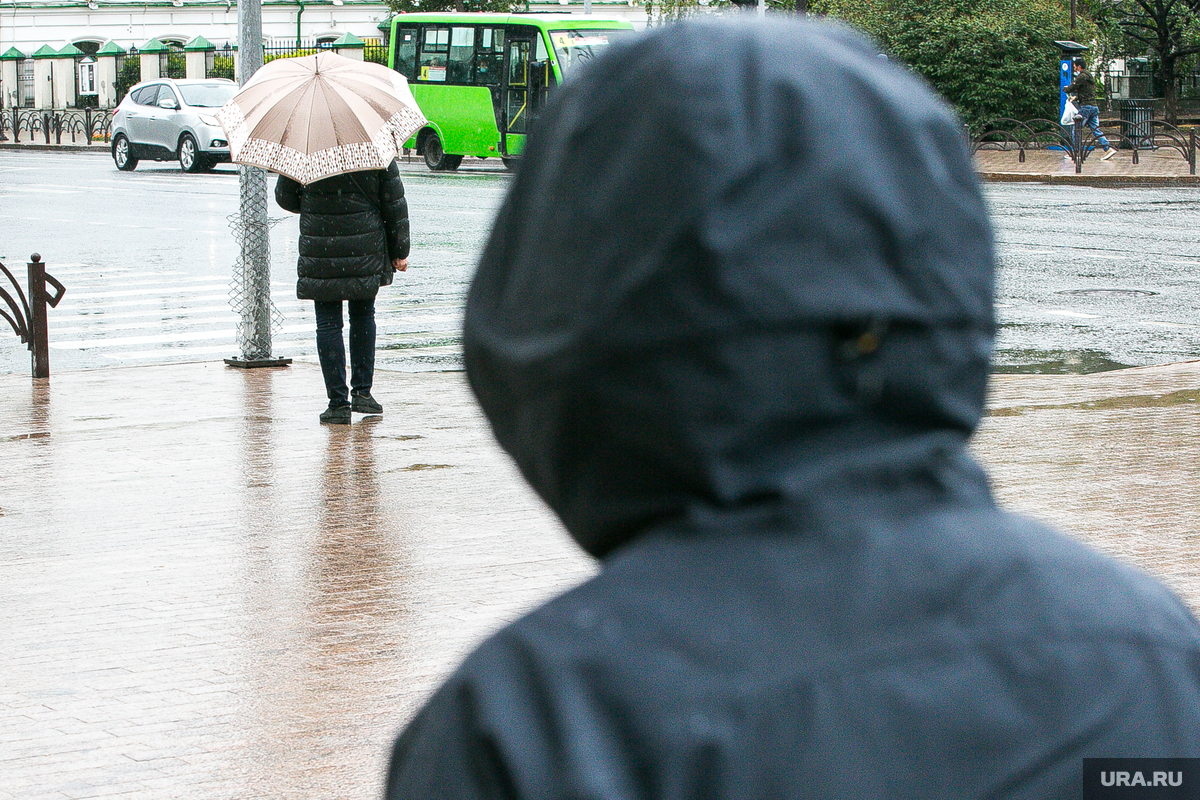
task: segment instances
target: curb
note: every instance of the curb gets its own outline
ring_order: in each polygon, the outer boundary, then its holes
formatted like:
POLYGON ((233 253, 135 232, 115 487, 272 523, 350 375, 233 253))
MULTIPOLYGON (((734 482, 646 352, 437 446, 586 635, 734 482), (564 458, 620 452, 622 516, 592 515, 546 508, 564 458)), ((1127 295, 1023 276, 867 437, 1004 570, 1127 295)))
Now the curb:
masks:
POLYGON ((85 153, 94 152, 108 156, 110 152, 110 145, 106 143, 87 145, 67 145, 27 143, 15 143, 11 142, 0 142, 0 150, 26 150, 48 152, 72 152, 85 153))
POLYGON ((1144 176, 1128 175, 1093 175, 1069 173, 1031 173, 977 172, 978 177, 985 182, 1003 183, 1010 182, 1039 183, 1051 185, 1069 185, 1102 188, 1177 187, 1200 186, 1200 175, 1148 175, 1144 176))
MULTIPOLYGON (((1200 186, 1200 175, 1095 175, 1068 173, 991 172, 979 171, 977 175, 981 181, 989 183, 1036 183, 1055 185, 1089 186, 1099 188, 1190 187, 1200 186)), ((0 142, 0 151, 70 152, 110 156, 109 144, 76 145, 0 142)), ((399 161, 402 169, 407 166, 424 166, 417 158, 411 157, 405 161, 399 161)), ((496 169, 500 174, 507 170, 496 169)))

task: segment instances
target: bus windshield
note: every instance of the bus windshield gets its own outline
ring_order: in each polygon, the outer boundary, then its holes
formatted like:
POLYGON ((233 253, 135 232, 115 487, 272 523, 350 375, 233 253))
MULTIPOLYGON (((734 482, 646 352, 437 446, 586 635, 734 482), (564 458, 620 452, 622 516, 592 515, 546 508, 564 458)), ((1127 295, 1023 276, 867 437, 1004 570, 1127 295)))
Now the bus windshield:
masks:
POLYGON ((602 53, 607 46, 621 36, 632 33, 632 30, 614 29, 585 29, 583 30, 550 30, 550 36, 562 75, 566 77, 574 64, 588 60, 602 53))

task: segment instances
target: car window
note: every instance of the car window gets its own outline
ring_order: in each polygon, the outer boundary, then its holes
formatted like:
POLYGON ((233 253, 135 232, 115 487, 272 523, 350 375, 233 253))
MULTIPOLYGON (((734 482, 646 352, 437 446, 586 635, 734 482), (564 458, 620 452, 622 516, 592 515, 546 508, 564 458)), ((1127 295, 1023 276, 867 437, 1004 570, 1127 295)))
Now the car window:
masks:
POLYGON ((176 101, 176 106, 179 107, 178 99, 172 89, 169 85, 163 84, 160 87, 155 103, 157 105, 166 98, 170 98, 176 101))
POLYGON ((135 102, 141 105, 154 105, 158 94, 160 84, 149 85, 133 92, 133 98, 135 102))
POLYGON ((177 87, 186 105, 196 107, 218 108, 222 106, 236 94, 239 87, 232 83, 204 83, 182 85, 177 87))

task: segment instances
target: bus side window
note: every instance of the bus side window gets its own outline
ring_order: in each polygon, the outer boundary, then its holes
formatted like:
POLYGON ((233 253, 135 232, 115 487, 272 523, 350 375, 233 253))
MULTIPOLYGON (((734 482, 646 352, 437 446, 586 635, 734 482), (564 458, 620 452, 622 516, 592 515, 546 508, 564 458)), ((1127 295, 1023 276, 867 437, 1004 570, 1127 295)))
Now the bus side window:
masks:
POLYGON ((475 27, 453 27, 451 31, 451 36, 449 50, 449 82, 457 84, 470 84, 472 80, 472 70, 475 45, 475 27))
POLYGON ((445 82, 447 78, 447 67, 450 39, 450 27, 434 27, 425 28, 420 52, 419 69, 417 81, 445 82))
POLYGON ((480 32, 476 53, 476 66, 474 80, 475 85, 497 85, 501 83, 503 61, 504 33, 504 28, 483 28, 480 32))
POLYGON ((413 28, 398 28, 396 32, 395 61, 392 67, 410 81, 415 79, 415 71, 417 47, 417 30, 413 28))

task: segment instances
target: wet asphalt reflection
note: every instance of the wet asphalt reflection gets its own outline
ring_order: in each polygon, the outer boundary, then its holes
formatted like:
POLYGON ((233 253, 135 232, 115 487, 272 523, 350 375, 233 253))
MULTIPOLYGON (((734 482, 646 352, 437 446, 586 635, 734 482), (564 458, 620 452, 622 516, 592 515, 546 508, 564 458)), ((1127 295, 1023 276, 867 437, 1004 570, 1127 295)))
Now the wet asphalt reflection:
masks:
MULTIPOLYGON (((120 174, 104 154, 0 151, 0 260, 21 275, 30 252, 41 252, 52 274, 68 285, 67 297, 50 315, 52 370, 209 360, 237 354, 234 314, 229 305, 230 274, 238 252, 227 218, 237 209, 238 181, 231 167, 210 175, 183 175, 174 164, 150 163, 120 174)), ((1200 190, 1183 188, 1097 188, 998 183, 985 189, 996 223, 999 262, 997 372, 1087 372, 1200 358, 1200 332, 1194 312, 1200 297, 1200 256, 1193 233, 1200 190)), ((474 263, 510 178, 497 162, 485 160, 452 174, 431 174, 418 164, 403 168, 414 233, 411 268, 378 296, 378 369, 410 371, 461 370, 460 330, 463 301, 474 263)), ((274 337, 276 354, 316 362, 312 305, 293 297, 298 220, 272 203, 272 293, 283 320, 274 337)), ((27 353, 14 336, 0 335, 0 374, 27 371, 27 353)))
POLYGON ((1200 189, 1107 188, 1019 185, 989 185, 987 192, 995 223, 999 257, 997 317, 999 326, 995 361, 997 372, 1095 372, 1127 366, 1144 366, 1200 358, 1200 328, 1195 311, 1200 304, 1200 251, 1197 247, 1196 220, 1200 205, 1200 189))

